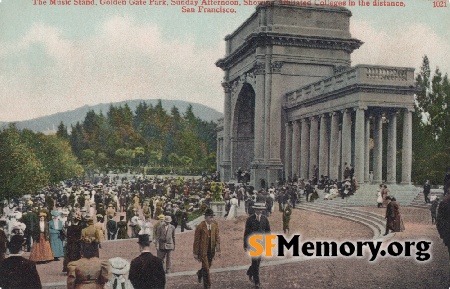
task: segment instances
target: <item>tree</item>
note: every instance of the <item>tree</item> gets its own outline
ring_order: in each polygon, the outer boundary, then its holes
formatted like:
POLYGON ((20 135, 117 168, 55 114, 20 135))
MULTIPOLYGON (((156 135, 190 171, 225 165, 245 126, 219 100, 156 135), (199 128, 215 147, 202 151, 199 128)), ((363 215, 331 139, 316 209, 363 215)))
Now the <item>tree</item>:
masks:
POLYGON ((413 155, 412 178, 415 183, 423 184, 427 178, 434 184, 441 183, 448 163, 448 156, 450 152, 450 114, 449 110, 450 100, 450 87, 447 73, 443 77, 440 70, 437 68, 431 77, 428 57, 424 55, 422 65, 419 73, 416 78, 416 84, 420 90, 416 95, 416 107, 413 117, 413 155))
POLYGON ((183 156, 178 160, 184 165, 185 169, 190 168, 192 165, 193 159, 189 157, 185 156, 183 156))
POLYGON ((49 183, 49 175, 42 163, 26 143, 21 140, 20 133, 15 125, 11 125, 0 133, 0 192, 0 199, 8 199, 14 197, 19 197, 25 194, 33 194, 39 189, 45 186, 49 183))
POLYGON ((142 147, 136 147, 134 150, 135 157, 136 155, 139 159, 139 167, 141 164, 140 157, 144 155, 145 153, 145 149, 142 147))
POLYGON ((62 123, 62 120, 58 126, 56 134, 59 138, 68 139, 69 139, 69 135, 67 131, 67 127, 62 123))
POLYGON ((157 164, 159 165, 162 159, 162 153, 161 151, 151 150, 149 156, 149 160, 155 167, 157 164))

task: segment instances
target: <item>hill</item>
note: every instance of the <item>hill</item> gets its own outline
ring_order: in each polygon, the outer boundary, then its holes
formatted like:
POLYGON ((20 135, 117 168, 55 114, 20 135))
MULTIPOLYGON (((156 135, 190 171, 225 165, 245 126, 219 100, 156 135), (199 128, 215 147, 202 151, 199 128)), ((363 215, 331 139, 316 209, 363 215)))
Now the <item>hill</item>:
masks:
MULTIPOLYGON (((111 104, 114 106, 123 106, 127 103, 131 110, 134 112, 137 105, 143 101, 154 106, 158 103, 158 99, 142 100, 133 100, 111 103, 104 103, 92 106, 86 105, 77 109, 69 111, 54 114, 29 120, 15 122, 18 129, 22 129, 26 128, 38 132, 49 133, 56 130, 61 121, 70 129, 70 126, 83 121, 88 111, 93 110, 98 114, 101 110, 105 115, 111 104)), ((194 114, 201 119, 207 121, 217 121, 217 119, 223 117, 223 114, 212 108, 201 104, 188 102, 179 100, 161 100, 162 106, 168 113, 173 106, 177 107, 182 115, 186 110, 190 103, 192 105, 194 114)), ((9 124, 6 122, 0 122, 0 129, 5 127, 9 124)))

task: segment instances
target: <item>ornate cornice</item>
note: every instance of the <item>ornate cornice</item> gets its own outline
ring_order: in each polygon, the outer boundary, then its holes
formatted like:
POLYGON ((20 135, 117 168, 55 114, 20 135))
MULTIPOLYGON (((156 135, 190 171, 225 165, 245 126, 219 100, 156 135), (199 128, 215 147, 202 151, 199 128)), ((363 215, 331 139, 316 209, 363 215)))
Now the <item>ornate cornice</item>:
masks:
POLYGON ((254 51, 258 47, 271 46, 275 45, 280 46, 290 46, 310 48, 337 50, 343 50, 348 53, 352 53, 354 50, 359 48, 363 43, 362 41, 352 38, 348 39, 344 38, 324 37, 314 36, 302 36, 298 35, 282 34, 271 32, 261 32, 250 34, 242 45, 234 50, 231 54, 224 58, 217 61, 215 65, 225 70, 226 70, 233 66, 235 63, 250 51, 254 51))
POLYGON ((265 73, 265 63, 263 62, 255 62, 254 66, 253 67, 253 73, 256 75, 264 75, 265 73))
POLYGON ((285 62, 278 61, 276 61, 271 63, 271 72, 274 73, 281 73, 281 69, 284 63, 285 62))
POLYGON ((227 94, 231 92, 232 90, 232 84, 228 82, 222 82, 221 84, 223 88, 225 93, 227 94))

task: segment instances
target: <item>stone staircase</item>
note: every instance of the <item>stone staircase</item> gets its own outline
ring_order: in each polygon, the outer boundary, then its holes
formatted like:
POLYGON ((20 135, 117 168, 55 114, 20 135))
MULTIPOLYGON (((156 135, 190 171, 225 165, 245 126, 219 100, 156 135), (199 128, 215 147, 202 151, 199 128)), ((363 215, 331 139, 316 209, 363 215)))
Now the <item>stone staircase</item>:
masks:
POLYGON ((316 202, 302 202, 296 205, 296 208, 315 212, 328 215, 342 218, 354 221, 362 224, 368 227, 372 230, 374 240, 384 241, 389 239, 393 237, 396 233, 391 233, 384 237, 385 227, 386 222, 382 215, 376 213, 370 212, 365 211, 354 208, 350 208, 341 206, 338 202, 316 202))
MULTIPOLYGON (((354 195, 347 197, 343 199, 339 197, 334 199, 328 200, 324 200, 325 195, 324 191, 319 191, 319 199, 314 202, 321 203, 327 203, 337 205, 341 207, 367 207, 365 206, 376 207, 377 205, 377 191, 379 187, 378 185, 369 185, 365 184, 360 187, 354 195)), ((417 197, 420 192, 419 189, 413 186, 388 185, 388 189, 390 190, 390 195, 396 198, 398 203, 402 206, 410 206, 417 197)), ((303 198, 302 201, 306 201, 303 198)))
MULTIPOLYGON (((431 203, 426 204, 424 200, 424 196, 422 190, 411 203, 410 206, 421 208, 429 209, 431 203)), ((440 198, 441 201, 443 197, 443 189, 431 189, 431 193, 430 193, 429 197, 436 196, 440 198)))

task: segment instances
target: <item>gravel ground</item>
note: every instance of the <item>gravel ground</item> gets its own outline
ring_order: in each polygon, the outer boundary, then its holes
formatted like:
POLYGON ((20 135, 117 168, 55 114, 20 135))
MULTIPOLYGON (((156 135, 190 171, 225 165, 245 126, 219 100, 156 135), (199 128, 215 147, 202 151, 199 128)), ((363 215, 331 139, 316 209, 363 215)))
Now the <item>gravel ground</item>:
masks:
MULTIPOLYGON (((416 262, 413 247, 411 257, 382 257, 370 263, 367 258, 330 258, 316 259, 273 265, 274 261, 289 261, 293 259, 272 258, 263 261, 261 267, 261 282, 264 288, 433 288, 449 288, 449 256, 431 221, 429 210, 409 207, 401 209, 406 229, 387 242, 398 242, 428 240, 433 244, 429 251, 432 255, 432 259, 426 262, 416 262)), ((250 263, 250 259, 244 251, 242 239, 246 216, 240 216, 234 221, 219 220, 222 254, 213 261, 212 288, 252 288, 247 279, 245 272, 250 263)), ((302 242, 309 240, 337 241, 358 240, 371 240, 373 231, 363 225, 343 219, 302 210, 294 210, 290 225, 292 234, 300 234, 302 242)), ((177 247, 173 255, 173 274, 168 275, 166 288, 203 288, 193 273, 200 268, 200 263, 196 262, 192 256, 193 231, 177 235, 176 241, 177 247)), ((140 254, 135 239, 104 242, 100 255, 103 259, 118 256, 131 260, 140 254)), ((62 272, 62 261, 38 265, 42 283, 48 284, 65 282, 65 276, 62 272)), ((276 212, 269 218, 273 233, 282 233, 281 213, 276 212)), ((383 215, 386 209, 368 208, 360 208, 383 215)), ((64 288, 64 286, 47 286, 47 288, 64 288)), ((151 252, 156 252, 153 246, 151 252)))

